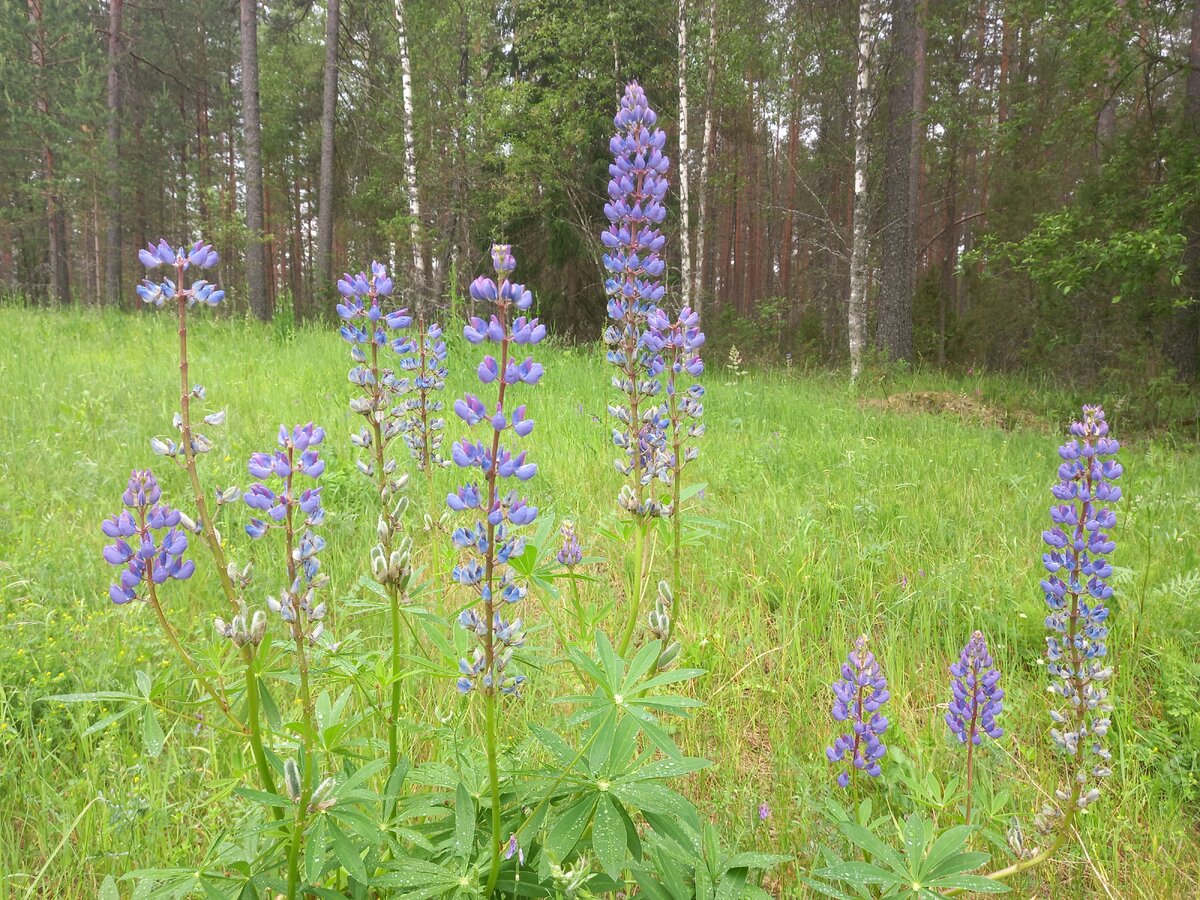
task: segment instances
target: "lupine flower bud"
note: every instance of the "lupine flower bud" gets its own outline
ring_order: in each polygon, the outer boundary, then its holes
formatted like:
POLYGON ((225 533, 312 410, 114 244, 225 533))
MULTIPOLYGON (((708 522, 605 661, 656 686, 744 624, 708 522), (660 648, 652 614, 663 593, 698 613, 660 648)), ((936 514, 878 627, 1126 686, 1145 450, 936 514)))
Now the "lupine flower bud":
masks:
POLYGON ((841 676, 832 686, 835 700, 831 714, 836 722, 849 722, 850 730, 838 736, 833 745, 826 750, 828 761, 836 763, 848 758, 852 768, 841 771, 836 782, 843 788, 850 786, 852 773, 861 770, 871 777, 878 777, 881 773, 880 761, 886 753, 886 747, 879 739, 888 728, 888 720, 878 712, 890 696, 885 679, 874 656, 867 648, 867 637, 863 635, 856 640, 854 648, 841 668, 841 676))
POLYGON ((253 615, 250 630, 250 641, 256 645, 260 645, 265 635, 267 620, 265 613, 261 610, 256 610, 253 615))
POLYGON ((560 529, 562 540, 562 545, 556 556, 557 561, 561 565, 571 568, 579 564, 582 558, 582 551, 573 521, 564 519, 560 529))
POLYGON ((1100 406, 1083 406, 1083 418, 1070 427, 1071 439, 1059 448, 1058 480, 1051 491, 1057 503, 1049 509, 1053 527, 1042 534, 1049 549, 1042 559, 1049 576, 1040 583, 1050 611, 1044 622, 1051 633, 1047 638, 1047 671, 1054 680, 1049 691, 1062 699, 1065 707, 1051 710, 1052 720, 1064 727, 1050 729, 1055 745, 1072 759, 1078 808, 1083 808, 1098 798, 1097 788, 1083 789, 1089 777, 1104 778, 1110 773, 1111 754, 1100 742, 1109 729, 1111 708, 1104 682, 1111 676, 1112 666, 1105 665, 1108 610, 1106 602, 1114 592, 1108 581, 1114 570, 1107 557, 1116 547, 1108 532, 1116 523, 1116 515, 1109 505, 1121 499, 1121 488, 1115 484, 1123 469, 1114 458, 1120 446, 1107 435, 1110 429, 1100 406), (1094 758, 1086 762, 1085 752, 1094 758))
POLYGON ((289 797, 293 803, 298 803, 301 799, 303 794, 301 776, 298 766, 294 759, 289 758, 285 762, 284 766, 285 782, 286 789, 289 797))
POLYGON ((309 812, 315 812, 331 808, 336 802, 333 792, 337 781, 332 777, 328 777, 320 783, 311 796, 308 808, 309 812))

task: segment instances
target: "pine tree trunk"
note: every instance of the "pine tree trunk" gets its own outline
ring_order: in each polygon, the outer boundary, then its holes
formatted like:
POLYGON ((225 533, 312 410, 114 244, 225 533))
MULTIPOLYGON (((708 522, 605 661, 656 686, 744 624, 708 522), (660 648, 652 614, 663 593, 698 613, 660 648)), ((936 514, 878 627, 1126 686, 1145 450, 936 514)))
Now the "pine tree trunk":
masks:
POLYGON ((414 106, 411 69, 405 20, 405 0, 395 0, 395 13, 397 28, 397 39, 401 68, 403 119, 403 129, 405 146, 404 167, 410 219, 410 237, 412 245, 413 284, 417 286, 423 285, 426 266, 423 251, 421 228, 421 211, 417 180, 415 153, 414 106))
MULTIPOLYGON (((338 48, 340 0, 326 0, 324 80, 321 131, 320 179, 319 184, 316 257, 313 278, 314 297, 319 296, 332 281, 332 256, 334 219, 335 129, 338 88, 338 48)), ((308 316, 310 304, 296 297, 297 304, 308 316)), ((293 260, 293 266, 299 266, 299 260, 293 260)))
POLYGON ((683 307, 691 306, 692 273, 691 268, 691 232, 689 210, 689 167, 690 163, 688 135, 687 52, 687 37, 686 0, 678 0, 678 59, 679 115, 678 134, 679 150, 678 169, 680 205, 680 239, 681 267, 680 271, 681 303, 683 307))
POLYGON ((870 0, 860 0, 859 13, 857 75, 855 91, 854 114, 855 135, 853 221, 848 310, 849 349, 851 365, 851 379, 855 381, 861 372, 866 345, 867 325, 866 293, 868 257, 868 213, 867 190, 868 140, 867 132, 869 109, 871 36, 875 28, 875 17, 870 0))
POLYGON ((270 321, 271 309, 267 293, 264 244, 265 235, 263 169, 261 155, 261 123, 259 93, 257 38, 257 0, 240 0, 240 22, 241 84, 243 111, 243 133, 246 198, 246 222, 247 232, 245 259, 248 298, 250 310, 255 317, 263 321, 270 321))
POLYGON ((46 193, 47 216, 49 299, 68 305, 71 299, 67 261, 65 218, 56 192, 54 155, 50 142, 50 110, 47 84, 46 35, 42 0, 28 0, 31 47, 31 63, 35 70, 35 102, 38 115, 38 126, 41 133, 41 175, 46 193))
POLYGON ((706 86, 705 113, 698 186, 699 202, 696 236, 696 261, 694 275, 694 286, 691 292, 694 308, 697 313, 701 312, 705 287, 706 231, 708 225, 709 165, 711 151, 715 97, 717 22, 717 0, 712 0, 709 12, 709 29, 706 86))
POLYGON ((881 260, 882 266, 877 324, 878 344, 891 360, 913 360, 913 302, 915 250, 913 198, 910 188, 914 136, 913 121, 916 26, 915 0, 893 0, 891 6, 893 55, 888 95, 888 112, 884 167, 883 225, 881 236, 881 260))
POLYGON ((121 83, 120 79, 121 35, 123 20, 124 0, 110 0, 108 37, 107 112, 108 189, 107 193, 108 213, 105 244, 103 301, 117 303, 121 292, 122 244, 120 148, 121 124, 121 83))

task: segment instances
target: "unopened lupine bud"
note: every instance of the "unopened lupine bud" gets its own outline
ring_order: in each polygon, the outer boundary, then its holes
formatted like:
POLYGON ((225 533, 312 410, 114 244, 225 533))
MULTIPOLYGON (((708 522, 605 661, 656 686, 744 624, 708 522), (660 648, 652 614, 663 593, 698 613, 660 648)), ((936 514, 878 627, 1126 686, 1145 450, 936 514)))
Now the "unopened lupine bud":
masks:
POLYGON ((328 777, 322 781, 314 791, 309 802, 309 811, 314 812, 331 808, 336 802, 333 793, 336 783, 335 777, 328 777))
POLYGON ((386 583, 388 576, 388 560, 381 545, 377 545, 371 549, 370 559, 372 574, 376 582, 382 583, 386 583))
POLYGON ((297 764, 294 759, 289 758, 285 762, 284 769, 286 789, 289 797, 294 803, 298 803, 302 796, 302 784, 300 772, 297 764))
POLYGON ((253 615, 250 630, 250 641, 256 645, 261 644, 264 638, 267 624, 267 619, 265 613, 261 610, 256 610, 253 615))
POLYGON ((659 670, 664 670, 670 667, 679 657, 681 646, 678 641, 672 641, 660 655, 657 666, 659 670))

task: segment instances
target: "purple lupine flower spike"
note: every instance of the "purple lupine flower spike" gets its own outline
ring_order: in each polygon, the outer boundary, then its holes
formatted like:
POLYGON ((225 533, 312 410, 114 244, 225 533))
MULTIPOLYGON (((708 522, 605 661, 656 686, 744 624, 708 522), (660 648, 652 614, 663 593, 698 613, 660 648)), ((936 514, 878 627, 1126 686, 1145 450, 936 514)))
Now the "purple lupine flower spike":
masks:
POLYGON ((836 782, 843 788, 850 786, 853 773, 860 770, 872 777, 878 777, 881 773, 880 761, 886 753, 886 746, 879 740, 888 727, 888 720, 878 711, 890 697, 885 678, 875 657, 867 648, 867 636, 859 637, 841 669, 841 676, 832 686, 835 699, 831 714, 836 722, 849 722, 849 731, 838 736, 833 745, 826 750, 828 761, 838 763, 848 759, 850 766, 839 774, 836 782))
POLYGON ((611 323, 604 331, 608 361, 618 369, 613 383, 625 395, 623 404, 608 407, 617 422, 612 441, 623 452, 615 462, 616 468, 634 482, 621 488, 620 505, 635 516, 657 516, 670 512, 644 490, 657 478, 666 480, 665 417, 654 399, 661 391, 664 366, 661 339, 647 326, 665 292, 661 279, 666 264, 659 255, 666 241, 659 227, 667 215, 664 200, 668 187, 669 158, 662 154, 667 134, 655 126, 657 118, 640 86, 632 81, 627 87, 614 120, 617 132, 609 142, 614 161, 609 168, 608 201, 603 209, 611 225, 600 235, 605 251, 607 310, 611 323))
POLYGON ((450 464, 441 451, 446 420, 443 415, 444 403, 434 396, 444 390, 448 373, 447 361, 448 351, 441 327, 436 322, 426 326, 421 320, 416 338, 396 338, 391 348, 401 356, 400 367, 407 375, 399 380, 399 389, 408 394, 401 405, 402 415, 400 422, 405 442, 419 471, 427 473, 450 464))
POLYGON ((970 641, 965 645, 957 662, 950 666, 951 684, 951 697, 945 719, 951 731, 961 743, 980 744, 985 736, 994 739, 1001 737, 1004 732, 995 722, 1002 711, 1004 692, 999 685, 1000 671, 995 667, 982 632, 975 630, 970 641))
POLYGON ((114 541, 103 550, 104 561, 122 569, 118 581, 110 587, 109 596, 115 604, 125 604, 137 598, 137 586, 144 583, 161 584, 170 579, 185 580, 194 573, 194 562, 183 558, 188 545, 186 530, 195 530, 195 525, 177 510, 160 502, 162 492, 151 470, 133 470, 122 496, 122 502, 126 509, 104 521, 101 526, 103 533, 114 541))
POLYGON ((1056 746, 1071 758, 1074 774, 1070 792, 1060 789, 1055 796, 1082 809, 1099 798, 1099 788, 1087 786, 1090 778, 1100 779, 1111 774, 1111 754, 1101 743, 1109 728, 1112 708, 1104 684, 1113 674, 1106 658, 1109 609, 1106 604, 1114 591, 1108 582, 1114 570, 1107 557, 1116 547, 1108 532, 1116 525, 1116 515, 1109 505, 1121 499, 1121 488, 1114 483, 1122 474, 1122 467, 1114 458, 1120 447, 1111 437, 1102 407, 1084 405, 1082 419, 1070 427, 1071 438, 1059 448, 1058 480, 1051 491, 1057 503, 1049 509, 1053 526, 1042 534, 1049 549, 1042 557, 1048 576, 1040 582, 1050 611, 1044 622, 1051 633, 1047 637, 1047 670, 1053 680, 1050 691, 1062 699, 1064 707, 1050 710, 1055 726, 1050 732, 1056 746))
POLYGON ((475 520, 454 530, 451 540, 466 556, 453 570, 452 579, 479 592, 482 608, 469 607, 459 615, 459 625, 480 641, 469 659, 460 659, 457 688, 463 694, 478 690, 488 693, 517 694, 526 677, 507 671, 515 650, 524 644, 525 635, 520 617, 509 621, 502 613, 504 606, 522 601, 527 589, 517 581, 509 562, 524 551, 524 538, 515 531, 534 522, 538 510, 519 495, 517 488, 503 490, 502 479, 530 480, 537 468, 527 460, 525 451, 515 452, 501 441, 525 438, 534 428, 524 406, 510 407, 506 392, 519 383, 535 384, 543 368, 529 359, 515 365, 509 356, 515 346, 537 344, 546 333, 536 320, 515 315, 531 307, 533 296, 523 285, 508 280, 517 265, 509 245, 494 245, 491 253, 496 279, 482 275, 471 284, 471 296, 478 302, 493 303, 496 310, 487 321, 475 316, 463 329, 469 342, 498 345, 486 358, 477 375, 484 386, 496 385, 494 404, 468 393, 452 407, 469 428, 485 428, 483 441, 462 440, 452 446, 452 459, 460 468, 481 470, 482 481, 465 484, 447 497, 447 507, 457 512, 466 512, 475 520))

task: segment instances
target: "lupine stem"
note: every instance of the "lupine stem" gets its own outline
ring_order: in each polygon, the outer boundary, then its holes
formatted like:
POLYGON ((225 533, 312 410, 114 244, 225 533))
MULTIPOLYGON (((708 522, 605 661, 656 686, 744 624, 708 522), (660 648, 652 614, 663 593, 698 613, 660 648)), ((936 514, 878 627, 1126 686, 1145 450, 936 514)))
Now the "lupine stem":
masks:
POLYGON ((635 522, 634 574, 630 599, 630 607, 619 649, 619 655, 624 656, 628 649, 639 617, 645 577, 645 546, 649 522, 643 517, 638 517, 635 522))
MULTIPOLYGON (((302 622, 298 598, 292 589, 297 583, 299 573, 294 553, 294 504, 288 503, 286 507, 285 526, 286 548, 289 590, 293 607, 292 631, 297 655, 303 720, 302 748, 303 760, 301 797, 297 803, 288 857, 288 900, 295 900, 299 879, 299 852, 307 816, 307 809, 311 795, 311 754, 314 729, 314 712, 310 687, 306 646, 307 636, 302 622)), ((292 480, 295 468, 294 447, 290 442, 287 447, 288 471, 285 481, 285 496, 293 496, 292 480)))
MULTIPOLYGON (((499 872, 502 843, 500 798, 495 711, 499 686, 494 667, 495 655, 494 615, 495 527, 489 512, 496 506, 500 431, 493 429, 491 449, 491 464, 487 474, 488 497, 485 509, 487 513, 487 550, 485 561, 484 583, 487 587, 484 602, 486 620, 485 651, 485 671, 489 673, 492 683, 484 689, 486 742, 492 811, 491 821, 492 850, 486 892, 489 897, 493 894, 499 872)), ((501 345, 500 373, 496 411, 502 414, 507 384, 503 375, 507 367, 510 338, 506 321, 507 307, 503 302, 497 305, 498 320, 504 335, 501 345)))
MULTIPOLYGON (((177 306, 179 349, 181 436, 187 470, 200 523, 202 535, 210 551, 222 587, 231 608, 239 610, 237 592, 228 571, 228 564, 207 505, 205 493, 200 483, 193 444, 190 411, 191 390, 189 376, 187 341, 187 298, 181 291, 177 297, 177 306)), ((269 793, 277 793, 272 773, 265 751, 259 718, 259 701, 255 667, 256 648, 248 643, 241 652, 246 669, 247 721, 251 750, 263 788, 269 793)), ((177 284, 183 286, 183 265, 176 264, 177 284)), ((282 819, 282 810, 272 807, 275 819, 282 819)))
POLYGON ((242 732, 246 732, 246 726, 233 713, 226 698, 215 689, 211 683, 201 672, 198 666, 182 644, 174 628, 167 618, 158 599, 155 585, 152 579, 153 573, 153 560, 148 560, 147 567, 148 600, 155 612, 161 627, 174 649, 192 673, 194 678, 216 703, 223 713, 242 732))
POLYGON ((581 600, 576 576, 570 571, 569 576, 571 587, 572 599, 577 621, 577 627, 579 638, 583 640, 590 640, 589 636, 585 635, 586 624, 584 611, 581 600))

